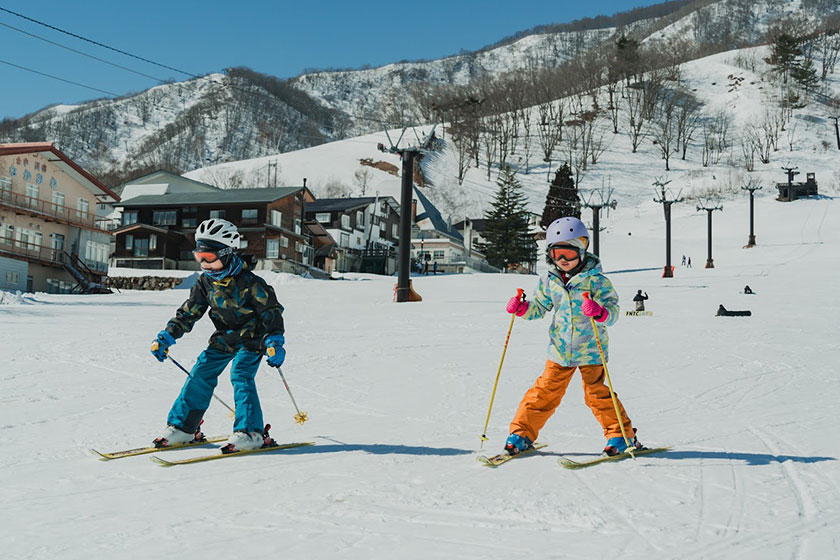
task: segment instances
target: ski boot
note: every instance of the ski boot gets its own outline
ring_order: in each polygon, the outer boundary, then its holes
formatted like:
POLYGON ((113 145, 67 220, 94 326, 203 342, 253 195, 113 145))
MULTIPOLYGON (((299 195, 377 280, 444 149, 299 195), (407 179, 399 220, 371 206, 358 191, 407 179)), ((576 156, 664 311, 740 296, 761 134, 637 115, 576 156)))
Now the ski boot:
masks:
POLYGON ((222 453, 226 454, 257 449, 277 444, 269 435, 270 425, 266 425, 262 432, 256 431, 249 432, 244 430, 234 432, 228 440, 226 444, 221 448, 222 453))
MULTIPOLYGON (((613 456, 628 452, 628 447, 624 437, 613 437, 608 439, 607 443, 603 451, 603 456, 613 456)), ((636 431, 634 427, 634 435, 630 442, 636 451, 637 450, 644 449, 644 446, 640 443, 635 435, 636 431)))
POLYGON ((532 447, 534 443, 526 436, 520 436, 519 434, 511 433, 506 441, 505 450, 510 456, 516 455, 532 447))
POLYGON ((202 420, 194 433, 186 432, 175 426, 167 425, 160 437, 153 439, 153 445, 158 448, 169 447, 170 446, 203 441, 205 440, 205 435, 201 432, 200 425, 204 421, 202 420))

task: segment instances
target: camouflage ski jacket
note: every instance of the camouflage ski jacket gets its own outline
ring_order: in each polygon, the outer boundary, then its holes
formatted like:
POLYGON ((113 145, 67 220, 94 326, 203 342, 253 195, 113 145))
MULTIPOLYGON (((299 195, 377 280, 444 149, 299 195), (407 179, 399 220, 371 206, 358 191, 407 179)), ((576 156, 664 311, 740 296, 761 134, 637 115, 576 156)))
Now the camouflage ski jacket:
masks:
POLYGON ((541 318, 547 313, 552 312, 552 323, 549 330, 550 340, 548 351, 548 359, 562 366, 575 366, 601 364, 602 361, 590 318, 584 315, 581 309, 583 301, 583 292, 588 291, 591 298, 607 310, 608 318, 602 323, 596 323, 606 360, 608 360, 608 337, 606 327, 614 324, 619 316, 618 296, 611 282, 603 275, 600 260, 594 254, 588 254, 587 259, 582 271, 574 276, 565 284, 556 271, 552 270, 540 279, 527 311, 522 317, 529 320, 541 318))
POLYGON ((232 353, 242 348, 261 353, 265 351, 264 339, 267 335, 284 334, 283 307, 277 301, 274 290, 262 279, 249 270, 245 269, 236 276, 217 281, 202 273, 191 290, 190 295, 167 325, 166 330, 176 339, 189 332, 209 307, 211 319, 216 328, 209 340, 209 346, 220 351, 232 353))

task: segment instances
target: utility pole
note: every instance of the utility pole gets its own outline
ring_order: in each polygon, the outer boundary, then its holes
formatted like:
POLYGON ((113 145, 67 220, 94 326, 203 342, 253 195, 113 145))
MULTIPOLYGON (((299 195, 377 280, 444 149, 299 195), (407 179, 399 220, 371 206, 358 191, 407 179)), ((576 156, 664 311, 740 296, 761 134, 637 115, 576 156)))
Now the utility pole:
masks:
POLYGON ((380 151, 400 155, 402 159, 402 171, 399 236, 400 236, 398 259, 398 279, 396 295, 396 302, 406 302, 410 301, 411 288, 410 283, 410 267, 413 185, 414 160, 417 154, 427 153, 429 144, 434 137, 434 126, 428 136, 422 140, 415 134, 419 145, 407 147, 398 147, 405 133, 405 127, 395 145, 391 140, 387 130, 385 132, 391 146, 387 147, 381 142, 377 146, 380 151))
POLYGON ((838 126, 838 119, 840 119, 840 116, 830 116, 828 117, 834 120, 834 124, 836 140, 838 149, 840 150, 840 126, 838 126))
POLYGON ((799 172, 795 170, 799 167, 786 167, 782 166, 781 168, 786 171, 788 178, 788 187, 792 187, 793 180, 794 176, 799 174, 799 172))
POLYGON ((662 278, 668 278, 673 277, 673 267, 671 264, 671 204, 683 201, 678 192, 677 198, 668 199, 668 194, 665 187, 672 181, 663 181, 658 178, 653 184, 656 191, 657 187, 661 191, 656 193, 659 198, 654 198, 655 202, 663 204, 666 224, 666 262, 662 278))
POLYGON ((744 248, 753 248, 756 244, 754 229, 754 192, 764 188, 756 183, 752 177, 746 185, 741 187, 741 189, 749 192, 750 200, 750 231, 748 240, 748 244, 744 248))
POLYGON ((586 199, 581 193, 582 204, 580 206, 592 209, 593 213, 593 224, 592 229, 594 233, 593 246, 592 252, 597 256, 600 256, 600 210, 605 207, 615 209, 617 205, 617 201, 612 199, 612 195, 614 191, 613 187, 605 188, 602 183, 602 188, 592 192, 586 199), (595 201, 595 197, 596 194, 599 200, 595 201))
POLYGON ((707 258, 705 268, 714 268, 714 264, 712 256, 712 213, 717 210, 723 210, 723 206, 719 203, 719 199, 714 197, 710 197, 703 201, 697 205, 697 211, 703 210, 707 212, 707 247, 708 245, 707 258))

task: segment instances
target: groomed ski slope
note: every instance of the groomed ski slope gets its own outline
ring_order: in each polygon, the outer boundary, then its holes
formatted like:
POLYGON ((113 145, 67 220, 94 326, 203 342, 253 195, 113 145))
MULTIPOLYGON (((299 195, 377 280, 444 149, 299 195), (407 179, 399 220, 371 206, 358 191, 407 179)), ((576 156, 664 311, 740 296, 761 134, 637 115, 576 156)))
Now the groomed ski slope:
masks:
MULTIPOLYGON (((606 266, 627 310, 637 288, 648 291, 653 318, 623 317, 610 332, 612 378, 645 444, 675 446, 674 452, 569 472, 557 465, 558 453, 597 453, 604 443, 598 425, 584 404, 577 375, 563 403, 540 436, 550 447, 494 470, 483 467, 475 459, 507 326, 504 304, 518 286, 533 290, 536 276, 466 275, 415 279, 422 304, 392 304, 393 279, 359 275, 328 283, 268 274, 286 308, 288 358, 284 371, 296 398, 311 420, 299 427, 280 379, 264 365, 258 379, 265 413, 278 441, 316 441, 313 447, 164 469, 141 457, 103 463, 86 453, 91 446, 106 451, 145 444, 160 430, 185 375, 170 364, 158 364, 147 351, 150 342, 185 296, 185 291, 131 292, 106 296, 37 296, 0 306, 0 402, 0 530, 4 559, 160 558, 440 559, 469 558, 651 558, 826 559, 840 556, 840 468, 837 431, 840 394, 837 285, 840 274, 840 200, 825 198, 782 204, 765 195, 756 202, 758 247, 747 251, 747 198, 725 202, 724 212, 715 212, 715 270, 704 270, 706 218, 688 203, 674 206, 674 279, 662 279, 664 224, 661 208, 651 203, 612 212, 601 246, 606 266), (715 318, 717 305, 753 311, 750 318, 715 318), (678 266, 682 253, 692 256, 693 270, 678 266), (738 294, 748 283, 757 295, 738 294)), ((515 323, 483 453, 499 451, 518 400, 543 368, 548 319, 515 323)), ((190 365, 212 329, 206 318, 171 350, 176 359, 190 365)), ((229 431, 228 413, 214 401, 205 417, 207 435, 229 431)), ((223 376, 217 394, 231 403, 230 383, 223 376)), ((167 453, 167 458, 201 454, 200 448, 167 453)))

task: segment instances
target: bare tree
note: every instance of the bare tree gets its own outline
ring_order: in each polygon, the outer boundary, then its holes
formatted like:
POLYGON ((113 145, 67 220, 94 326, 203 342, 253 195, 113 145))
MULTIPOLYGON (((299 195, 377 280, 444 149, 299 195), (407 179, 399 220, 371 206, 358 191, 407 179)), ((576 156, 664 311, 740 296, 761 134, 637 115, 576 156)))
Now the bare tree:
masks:
POLYGON ((651 135, 654 143, 660 152, 665 162, 665 167, 666 171, 670 170, 669 164, 671 156, 674 151, 674 144, 678 144, 678 127, 676 101, 674 95, 668 95, 663 100, 651 124, 651 135))
POLYGON ((354 173, 354 180, 355 184, 359 187, 361 192, 361 196, 365 196, 367 186, 372 176, 372 171, 369 167, 365 166, 360 166, 354 173))
POLYGON ((676 116, 678 136, 677 139, 677 147, 681 152, 681 159, 685 160, 688 147, 692 140, 698 128, 700 122, 701 114, 700 110, 702 106, 700 101, 690 92, 686 91, 681 91, 678 96, 676 106, 676 116))
POLYGON ((624 93, 625 105, 627 108, 627 125, 626 132, 630 138, 632 147, 632 153, 636 153, 639 146, 648 133, 648 125, 644 115, 644 102, 645 96, 643 90, 635 84, 626 88, 624 93))

